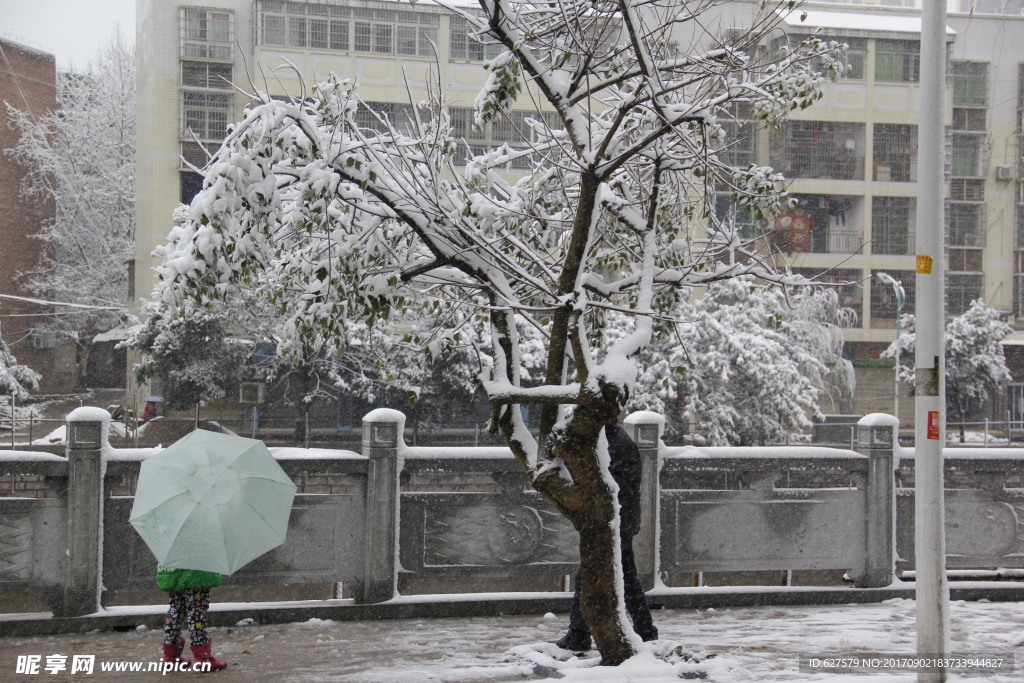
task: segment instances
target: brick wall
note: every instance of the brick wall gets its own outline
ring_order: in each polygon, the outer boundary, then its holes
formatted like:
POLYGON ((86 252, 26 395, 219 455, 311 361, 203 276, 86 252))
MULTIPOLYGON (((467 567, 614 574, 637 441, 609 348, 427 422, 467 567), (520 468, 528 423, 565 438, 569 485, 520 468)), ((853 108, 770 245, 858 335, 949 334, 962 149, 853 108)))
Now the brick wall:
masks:
MULTIPOLYGON (((16 279, 18 271, 23 271, 38 262, 41 243, 29 237, 42 225, 53 220, 55 209, 52 200, 27 201, 19 195, 25 169, 2 152, 17 143, 18 133, 9 126, 5 102, 18 109, 30 111, 34 116, 42 116, 56 107, 56 73, 54 56, 4 39, 0 39, 0 244, 0 294, 24 295, 16 279)), ((38 313, 43 310, 38 306, 6 299, 2 303, 5 315, 0 333, 20 362, 44 374, 44 391, 48 391, 51 378, 58 370, 50 360, 46 349, 34 349, 27 336, 28 330, 40 324, 45 318, 19 317, 27 313, 38 313)))

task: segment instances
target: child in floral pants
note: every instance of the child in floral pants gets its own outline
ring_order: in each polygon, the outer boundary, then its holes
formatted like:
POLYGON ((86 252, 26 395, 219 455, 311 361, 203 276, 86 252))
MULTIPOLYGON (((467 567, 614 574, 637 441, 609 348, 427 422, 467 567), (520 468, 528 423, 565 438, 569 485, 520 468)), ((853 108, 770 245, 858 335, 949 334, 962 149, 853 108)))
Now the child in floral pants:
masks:
POLYGON ((210 603, 210 589, 220 584, 221 574, 195 570, 158 568, 157 577, 158 586, 169 593, 169 607, 164 626, 163 662, 188 662, 181 655, 185 644, 182 632, 186 625, 190 635, 191 649, 196 664, 209 663, 210 670, 225 669, 228 663, 213 657, 207 630, 206 614, 210 603))

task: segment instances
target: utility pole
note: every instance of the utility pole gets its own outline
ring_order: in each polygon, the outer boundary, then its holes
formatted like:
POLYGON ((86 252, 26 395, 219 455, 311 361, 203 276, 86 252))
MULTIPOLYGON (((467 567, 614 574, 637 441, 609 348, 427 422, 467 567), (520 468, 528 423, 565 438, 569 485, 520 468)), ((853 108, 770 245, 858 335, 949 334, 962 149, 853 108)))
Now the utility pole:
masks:
MULTIPOLYGON (((916 285, 915 422, 915 551, 917 650, 918 656, 943 657, 949 653, 949 594, 945 566, 943 451, 946 437, 944 339, 945 312, 944 299, 944 206, 946 27, 946 0, 926 0, 922 4, 919 119, 916 285)), ((927 683, 946 681, 948 673, 944 670, 918 673, 918 681, 927 683)))

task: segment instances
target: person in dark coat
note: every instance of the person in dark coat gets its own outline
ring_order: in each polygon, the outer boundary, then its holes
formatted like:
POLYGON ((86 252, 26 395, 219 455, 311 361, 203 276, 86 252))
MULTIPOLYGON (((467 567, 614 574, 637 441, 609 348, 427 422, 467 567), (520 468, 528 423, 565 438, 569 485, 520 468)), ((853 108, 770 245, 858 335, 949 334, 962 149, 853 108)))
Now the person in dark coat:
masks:
MULTIPOLYGON (((653 622, 642 584, 638 576, 632 544, 633 537, 639 532, 641 524, 641 458, 637 446, 622 427, 614 422, 604 426, 610 459, 609 470, 619 489, 621 562, 623 577, 626 610, 632 621, 634 629, 645 642, 658 639, 658 631, 653 622)), ((561 648, 574 651, 588 651, 591 647, 591 634, 584 620, 580 606, 581 586, 581 573, 577 570, 568 632, 554 643, 561 648)))

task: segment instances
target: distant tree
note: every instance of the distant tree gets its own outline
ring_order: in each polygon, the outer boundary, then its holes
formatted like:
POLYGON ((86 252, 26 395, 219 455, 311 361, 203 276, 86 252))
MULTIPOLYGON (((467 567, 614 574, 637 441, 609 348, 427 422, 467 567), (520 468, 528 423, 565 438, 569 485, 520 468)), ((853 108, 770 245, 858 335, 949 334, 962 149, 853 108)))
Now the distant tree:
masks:
POLYGON ((629 408, 654 410, 667 415, 666 437, 710 445, 759 445, 784 440, 790 433, 811 427, 811 417, 820 416, 819 404, 827 397, 852 393, 853 375, 849 362, 842 359, 843 340, 840 325, 845 314, 838 306, 835 292, 826 288, 759 286, 751 277, 745 277, 713 283, 702 297, 680 303, 677 317, 685 322, 671 325, 640 357, 641 372, 629 408), (692 417, 694 433, 685 435, 684 428, 692 417))
MULTIPOLYGON (((1000 341, 1012 333, 1013 328, 1001 319, 1000 312, 986 306, 983 299, 974 300, 964 313, 948 322, 945 329, 945 370, 947 410, 954 423, 959 423, 959 439, 962 444, 966 439, 964 424, 968 417, 972 406, 984 405, 990 397, 1010 381, 1011 377, 1000 341)), ((897 370, 900 380, 913 387, 915 373, 912 359, 915 349, 916 333, 914 315, 904 315, 903 324, 906 331, 886 349, 882 357, 895 357, 898 348, 903 362, 897 370)))
POLYGON ((19 404, 28 400, 32 392, 38 390, 41 375, 27 366, 18 364, 17 360, 5 342, 0 338, 0 395, 13 397, 14 401, 19 404))
POLYGON ((66 308, 52 326, 70 335, 90 339, 94 333, 112 328, 126 319, 128 300, 128 267, 134 255, 135 145, 135 57, 133 47, 124 43, 118 34, 99 54, 96 60, 85 73, 59 73, 57 87, 57 110, 37 118, 7 104, 12 127, 20 134, 17 144, 6 152, 29 170, 22 184, 22 193, 27 199, 52 198, 56 204, 56 218, 36 235, 44 244, 42 260, 22 272, 27 288, 40 297, 101 308, 66 308))
POLYGON ((246 361, 251 352, 251 345, 229 337, 229 322, 223 315, 189 306, 173 315, 155 305, 151 305, 146 311, 145 321, 131 329, 129 337, 121 346, 140 352, 141 357, 134 367, 136 379, 142 384, 158 378, 167 405, 172 408, 183 409, 205 402, 218 400, 238 391, 239 384, 244 377, 246 361))

